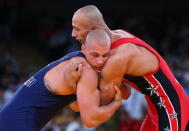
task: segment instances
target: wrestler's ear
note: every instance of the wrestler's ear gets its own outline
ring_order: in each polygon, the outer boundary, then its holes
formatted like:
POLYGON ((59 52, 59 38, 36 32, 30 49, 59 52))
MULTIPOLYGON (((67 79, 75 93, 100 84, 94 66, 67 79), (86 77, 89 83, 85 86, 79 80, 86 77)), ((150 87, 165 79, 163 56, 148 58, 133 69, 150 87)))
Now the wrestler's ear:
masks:
POLYGON ((86 52, 86 48, 84 44, 82 44, 81 49, 82 53, 85 54, 86 52))

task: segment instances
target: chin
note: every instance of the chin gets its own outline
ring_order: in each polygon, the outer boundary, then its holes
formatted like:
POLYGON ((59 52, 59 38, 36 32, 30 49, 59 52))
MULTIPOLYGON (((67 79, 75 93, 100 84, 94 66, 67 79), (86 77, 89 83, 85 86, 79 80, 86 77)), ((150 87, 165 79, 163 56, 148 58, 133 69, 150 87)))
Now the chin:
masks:
POLYGON ((96 66, 92 66, 93 69, 97 72, 101 72, 102 70, 102 68, 97 68, 96 66))
POLYGON ((96 70, 96 72, 100 73, 102 71, 100 70, 96 70))
POLYGON ((82 44, 84 44, 84 41, 80 40, 77 40, 82 44))
POLYGON ((101 69, 96 69, 96 72, 101 72, 103 70, 101 69))

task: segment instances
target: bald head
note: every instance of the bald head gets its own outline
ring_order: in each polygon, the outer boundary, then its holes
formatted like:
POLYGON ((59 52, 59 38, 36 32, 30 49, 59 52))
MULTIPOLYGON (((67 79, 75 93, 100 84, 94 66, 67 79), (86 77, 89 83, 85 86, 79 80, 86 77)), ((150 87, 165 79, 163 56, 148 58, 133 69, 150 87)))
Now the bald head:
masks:
POLYGON ((103 47, 110 47, 111 43, 111 40, 108 34, 103 30, 97 29, 95 30, 91 30, 87 35, 85 43, 85 46, 90 46, 97 45, 103 47))
POLYGON ((74 13, 72 20, 72 26, 73 28, 72 33, 72 37, 73 37, 78 40, 83 44, 85 42, 86 38, 87 35, 90 30, 101 29, 107 30, 108 28, 103 19, 103 17, 101 13, 96 6, 90 5, 89 5, 81 8, 74 13))
POLYGON ((110 50, 111 42, 109 35, 103 30, 97 29, 95 30, 91 30, 87 35, 86 40, 84 44, 82 44, 82 51, 86 58, 86 59, 91 66, 98 72, 101 71, 110 54, 110 50))
POLYGON ((105 24, 103 17, 101 13, 97 7, 93 5, 89 5, 85 6, 81 8, 75 12, 74 16, 78 16, 85 20, 85 23, 92 25, 94 24, 95 25, 100 25, 100 26, 105 24))

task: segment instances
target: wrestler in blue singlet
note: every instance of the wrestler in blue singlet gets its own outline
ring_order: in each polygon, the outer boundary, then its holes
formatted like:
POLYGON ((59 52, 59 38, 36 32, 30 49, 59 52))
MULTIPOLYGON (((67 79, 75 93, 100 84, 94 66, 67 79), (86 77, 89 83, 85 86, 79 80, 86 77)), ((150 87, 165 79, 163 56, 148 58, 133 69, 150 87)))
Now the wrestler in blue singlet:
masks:
POLYGON ((67 95, 57 95, 53 94, 49 91, 47 89, 44 84, 44 77, 47 72, 51 69, 57 65, 62 62, 70 59, 74 57, 79 56, 84 57, 84 56, 81 52, 77 51, 78 52, 73 52, 67 55, 60 59, 49 64, 43 68, 38 72, 28 79, 18 90, 10 102, 5 105, 0 111, 0 131, 39 131, 58 111, 75 100, 76 100, 76 96, 75 94, 67 95))

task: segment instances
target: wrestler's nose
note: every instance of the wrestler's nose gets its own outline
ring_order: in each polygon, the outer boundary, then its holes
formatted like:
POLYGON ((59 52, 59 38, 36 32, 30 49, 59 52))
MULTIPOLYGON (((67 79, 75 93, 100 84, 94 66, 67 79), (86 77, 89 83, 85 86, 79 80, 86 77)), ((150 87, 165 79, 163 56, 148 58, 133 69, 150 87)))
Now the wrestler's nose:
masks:
POLYGON ((74 37, 76 37, 76 34, 74 30, 72 30, 72 37, 76 38, 74 37))
POLYGON ((100 57, 98 58, 97 59, 97 64, 99 65, 103 65, 105 60, 103 60, 105 59, 100 57))

